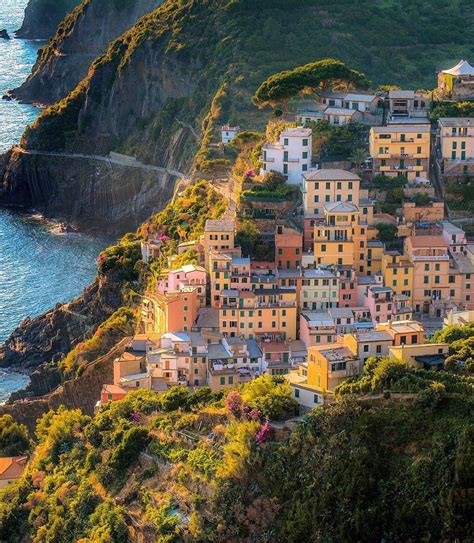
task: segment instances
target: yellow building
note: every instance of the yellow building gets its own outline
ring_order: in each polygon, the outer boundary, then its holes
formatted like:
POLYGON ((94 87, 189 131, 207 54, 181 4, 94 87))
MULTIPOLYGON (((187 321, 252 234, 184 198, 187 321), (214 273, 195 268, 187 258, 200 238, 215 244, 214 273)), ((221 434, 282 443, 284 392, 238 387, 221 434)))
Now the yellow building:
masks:
POLYGON ((370 131, 370 152, 373 162, 373 175, 382 174, 392 176, 406 175, 410 181, 418 177, 427 177, 429 170, 430 148, 430 125, 420 125, 406 124, 404 125, 393 125, 382 127, 372 127, 370 131))
POLYGON ((303 196, 303 203, 305 215, 324 216, 323 208, 325 204, 333 202, 350 202, 359 206, 360 198, 360 177, 348 171, 340 169, 321 169, 304 173, 301 189, 303 196))
POLYGON ((335 202, 324 205, 324 221, 317 222, 314 227, 314 261, 316 265, 339 266, 348 266, 354 268, 359 275, 373 275, 381 269, 383 245, 373 239, 377 233, 376 229, 368 225, 357 206, 351 203, 335 202))
POLYGON ((297 310, 296 291, 292 288, 283 289, 275 288, 268 289, 262 288, 254 292, 248 291, 240 291, 235 289, 223 290, 220 295, 219 314, 219 323, 220 331, 224 336, 237 337, 243 336, 248 339, 255 339, 264 337, 273 338, 282 338, 290 341, 296 339, 297 319, 297 310))
POLYGON ((440 118, 438 122, 439 126, 439 136, 440 146, 443 162, 443 174, 446 176, 474 176, 474 118, 440 118))
POLYGON ((403 255, 397 251, 384 251, 382 257, 382 273, 385 286, 392 288, 395 294, 399 296, 406 296, 409 305, 411 306, 413 301, 413 274, 414 266, 407 255, 403 255))
POLYGON ((427 344, 419 344, 394 346, 389 348, 389 357, 404 362, 411 367, 430 369, 435 369, 443 366, 449 350, 449 344, 445 343, 429 343, 427 344))
POLYGON ((209 253, 211 250, 226 251, 235 247, 235 225, 234 221, 226 220, 215 220, 207 219, 203 236, 201 238, 201 243, 203 247, 205 263, 205 267, 209 270, 209 253))
POLYGON ((361 364, 359 359, 348 347, 341 345, 322 345, 308 348, 307 379, 307 383, 316 387, 323 392, 334 392, 336 387, 349 377, 356 376, 361 373, 361 364))

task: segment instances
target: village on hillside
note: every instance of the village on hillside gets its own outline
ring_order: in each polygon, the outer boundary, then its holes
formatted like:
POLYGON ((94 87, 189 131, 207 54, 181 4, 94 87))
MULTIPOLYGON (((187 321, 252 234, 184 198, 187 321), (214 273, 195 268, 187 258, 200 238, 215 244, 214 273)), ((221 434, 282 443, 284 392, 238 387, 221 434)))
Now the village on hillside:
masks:
MULTIPOLYGON (((239 183, 235 176, 224 180, 228 209, 221 218, 207 220, 200 240, 183 240, 153 287, 142 297, 140 329, 113 364, 113 382, 104 385, 98 404, 124 398, 129 391, 142 387, 159 393, 173 386, 218 390, 244 383, 264 374, 287 379, 301 412, 334 401, 337 387, 364 372, 364 362, 371 357, 391 357, 412 367, 443 371, 449 348, 447 343, 429 342, 435 331, 449 325, 462 325, 474 321, 474 245, 468 240, 473 225, 459 198, 450 204, 447 196, 451 188, 474 178, 474 117, 442 116, 434 122, 430 110, 434 94, 394 88, 381 91, 322 92, 316 101, 300 101, 294 109, 269 122, 265 141, 244 147, 243 158, 258 150, 259 171, 247 160, 239 183), (327 132, 335 127, 349 130, 349 145, 354 149, 352 158, 337 156, 338 136, 328 144, 327 132), (182 264, 182 255, 192 250, 197 261, 182 264)), ((451 69, 439 72, 436 96, 454 103, 474 98, 474 68, 464 59, 451 69)), ((142 258, 148 265, 160 257, 163 239, 151 235, 142 244, 142 258)), ((244 127, 224 125, 221 130, 221 146, 224 150, 249 134, 244 127)))

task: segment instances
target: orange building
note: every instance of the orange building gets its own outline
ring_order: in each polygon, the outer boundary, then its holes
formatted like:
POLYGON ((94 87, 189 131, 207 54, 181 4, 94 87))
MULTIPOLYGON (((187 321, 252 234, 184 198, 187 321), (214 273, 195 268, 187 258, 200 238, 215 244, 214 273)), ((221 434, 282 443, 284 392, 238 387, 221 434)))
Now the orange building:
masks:
POLYGON ((312 346, 308 350, 307 384, 315 386, 323 392, 334 392, 336 387, 349 377, 359 375, 361 371, 361 364, 359 359, 348 347, 340 345, 324 345, 322 346, 312 346))
POLYGON ((101 395, 101 403, 105 403, 109 401, 116 401, 124 399, 127 394, 127 390, 126 390, 119 386, 111 384, 104 384, 102 388, 101 395))
POLYGON ((291 288, 282 289, 278 288, 261 288, 254 291, 241 291, 233 289, 222 291, 219 307, 219 322, 220 332, 226 336, 235 337, 244 337, 248 339, 255 339, 263 337, 286 339, 290 341, 296 339, 297 305, 295 289, 291 288))
POLYGON ((402 345, 412 345, 421 344, 425 342, 424 328, 422 324, 416 321, 399 321, 395 322, 391 322, 381 323, 377 324, 377 330, 385 330, 392 338, 392 345, 396 347, 402 345))
POLYGON ((148 293, 144 298, 142 308, 142 320, 144 324, 146 333, 152 332, 162 334, 168 332, 190 331, 196 319, 199 307, 199 292, 197 287, 186 287, 178 291, 172 291, 164 294, 152 293, 148 293))
POLYGON ((316 265, 324 265, 347 266, 354 269, 359 275, 373 275, 381 269, 383 246, 376 238, 377 230, 373 227, 368 225, 364 216, 360 214, 359 208, 351 203, 335 202, 324 205, 324 220, 315 224, 314 231, 314 261, 316 265))
POLYGON ((295 229, 281 225, 277 225, 275 235, 275 267, 278 268, 293 269, 301 267, 302 254, 303 250, 303 234, 295 229))
POLYGON ((223 251, 235 248, 235 225, 234 221, 226 220, 215 220, 207 219, 203 236, 201 237, 201 241, 204 251, 205 267, 209 270, 209 251, 214 250, 223 251))
POLYGON ((425 205, 418 205, 414 202, 404 202, 403 207, 403 219, 405 223, 413 223, 422 221, 433 222, 444 220, 444 202, 435 202, 425 205))
POLYGON ((413 265, 413 306, 416 313, 428 314, 433 317, 442 317, 451 306, 452 300, 450 296, 450 260, 447 243, 442 235, 421 235, 405 238, 405 251, 413 265))

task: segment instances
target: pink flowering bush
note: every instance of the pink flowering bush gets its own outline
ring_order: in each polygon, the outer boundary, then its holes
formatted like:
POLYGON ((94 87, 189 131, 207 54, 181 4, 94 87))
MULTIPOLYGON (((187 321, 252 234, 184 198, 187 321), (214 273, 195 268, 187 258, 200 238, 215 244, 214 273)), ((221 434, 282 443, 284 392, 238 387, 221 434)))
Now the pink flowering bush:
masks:
POLYGON ((243 401, 241 396, 238 391, 231 391, 227 396, 225 402, 226 407, 229 412, 237 418, 240 418, 242 413, 243 401))
POLYGON ((261 425, 256 434, 255 439, 258 445, 261 446, 265 443, 271 441, 274 436, 275 432, 274 428, 270 425, 268 421, 261 425))

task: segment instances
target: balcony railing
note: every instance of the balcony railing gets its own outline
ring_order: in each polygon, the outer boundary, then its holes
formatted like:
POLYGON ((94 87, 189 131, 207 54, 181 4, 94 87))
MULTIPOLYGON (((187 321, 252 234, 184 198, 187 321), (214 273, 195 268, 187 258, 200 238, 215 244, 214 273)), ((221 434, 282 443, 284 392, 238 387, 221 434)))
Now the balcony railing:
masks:
POLYGON ((433 261, 449 261, 449 255, 412 255, 412 260, 417 261, 424 261, 428 260, 433 261))

